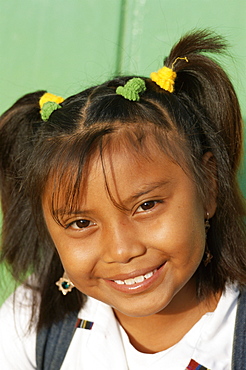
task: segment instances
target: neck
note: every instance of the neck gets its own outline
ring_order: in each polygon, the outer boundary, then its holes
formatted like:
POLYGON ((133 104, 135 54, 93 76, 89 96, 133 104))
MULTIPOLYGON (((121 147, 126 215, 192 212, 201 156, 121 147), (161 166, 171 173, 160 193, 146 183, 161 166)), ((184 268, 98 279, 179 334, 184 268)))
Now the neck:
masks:
POLYGON ((200 320, 202 316, 208 312, 213 312, 217 306, 221 294, 213 295, 201 301, 197 299, 196 294, 191 294, 191 291, 183 288, 161 312, 145 317, 133 317, 127 316, 116 310, 114 310, 116 316, 119 322, 126 332, 132 345, 139 351, 145 353, 154 353, 162 351, 169 348, 179 342, 188 331, 200 320))

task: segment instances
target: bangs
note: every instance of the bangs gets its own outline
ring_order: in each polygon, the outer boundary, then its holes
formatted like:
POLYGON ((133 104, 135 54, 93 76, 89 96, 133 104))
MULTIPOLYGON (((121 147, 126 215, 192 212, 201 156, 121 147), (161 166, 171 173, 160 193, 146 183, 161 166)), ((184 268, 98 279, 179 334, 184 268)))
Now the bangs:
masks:
POLYGON ((147 161, 151 161, 151 153, 154 146, 160 150, 187 172, 188 168, 184 158, 188 158, 184 153, 184 141, 174 131, 169 129, 165 131, 152 123, 146 124, 134 123, 125 125, 117 122, 113 125, 103 127, 91 129, 87 132, 82 132, 61 142, 53 158, 44 195, 49 197, 50 209, 53 216, 57 223, 62 224, 63 215, 76 212, 83 197, 86 196, 87 182, 91 161, 97 161, 101 164, 105 178, 105 186, 112 201, 117 207, 122 208, 112 197, 108 184, 104 166, 104 154, 106 150, 109 154, 113 164, 114 160, 114 153, 119 150, 130 152, 133 154, 134 160, 138 161, 139 156, 144 157, 147 161))

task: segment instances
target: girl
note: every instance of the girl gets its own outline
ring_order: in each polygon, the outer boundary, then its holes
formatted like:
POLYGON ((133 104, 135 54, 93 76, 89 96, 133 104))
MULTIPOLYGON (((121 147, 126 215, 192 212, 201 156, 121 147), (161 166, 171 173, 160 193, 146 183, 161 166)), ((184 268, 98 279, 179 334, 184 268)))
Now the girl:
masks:
POLYGON ((243 354, 244 290, 246 279, 245 227, 244 223, 245 207, 236 179, 242 148, 242 122, 237 97, 226 73, 205 52, 221 52, 226 48, 223 39, 207 31, 198 31, 185 36, 174 46, 161 69, 151 74, 151 78, 135 77, 120 77, 88 89, 65 100, 42 91, 27 95, 18 101, 1 118, 0 144, 1 156, 1 190, 3 217, 2 259, 7 261, 17 282, 23 282, 28 275, 32 275, 17 290, 13 298, 8 299, 1 309, 0 362, 4 369, 153 369, 205 369, 220 370, 245 368, 243 354))

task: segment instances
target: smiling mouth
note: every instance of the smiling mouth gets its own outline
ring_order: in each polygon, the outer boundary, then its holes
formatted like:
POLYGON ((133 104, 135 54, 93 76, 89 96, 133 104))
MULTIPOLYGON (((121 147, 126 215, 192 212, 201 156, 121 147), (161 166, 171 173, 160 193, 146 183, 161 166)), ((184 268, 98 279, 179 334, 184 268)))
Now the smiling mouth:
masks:
POLYGON ((114 281, 116 284, 121 285, 132 285, 134 284, 143 282, 143 281, 148 279, 152 277, 157 271, 157 269, 152 270, 154 271, 149 272, 144 275, 142 275, 132 278, 124 280, 111 280, 114 281))

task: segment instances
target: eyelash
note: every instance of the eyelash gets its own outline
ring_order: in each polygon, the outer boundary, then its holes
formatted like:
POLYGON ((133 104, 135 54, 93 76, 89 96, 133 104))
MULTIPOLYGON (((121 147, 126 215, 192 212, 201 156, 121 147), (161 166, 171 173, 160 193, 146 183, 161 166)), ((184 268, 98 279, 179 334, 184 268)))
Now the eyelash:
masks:
MULTIPOLYGON (((65 225, 65 229, 73 228, 76 230, 80 230, 85 229, 90 226, 91 221, 84 219, 79 219, 77 220, 76 220, 72 222, 67 225, 65 225), (78 223, 84 223, 89 225, 82 227, 80 227, 78 225, 78 223), (75 224, 77 227, 75 229, 75 224)), ((80 226, 82 226, 81 224, 80 226)))
POLYGON ((158 204, 160 204, 164 202, 161 200, 150 200, 145 202, 144 202, 141 204, 140 205, 137 209, 135 213, 140 213, 152 210, 154 208, 156 208, 154 207, 158 204), (142 210, 143 211, 139 212, 138 211, 139 208, 145 206, 143 205, 148 205, 146 204, 150 204, 153 205, 149 208, 145 209, 142 208, 142 210))
MULTIPOLYGON (((152 210, 158 204, 164 203, 163 202, 163 200, 148 200, 150 201, 146 201, 139 205, 135 212, 133 213, 137 214, 147 212, 152 210), (142 207, 142 209, 141 211, 137 211, 141 208, 142 207), (149 207, 145 209, 143 209, 143 208, 144 207, 149 207), (150 205, 150 207, 147 206, 150 205)), ((72 222, 67 225, 65 225, 65 229, 73 228, 76 230, 82 230, 88 228, 92 222, 86 219, 79 219, 72 222), (77 226, 80 222, 82 227, 77 226), (85 224, 84 226, 81 224, 85 224), (75 226, 76 224, 76 228, 75 226)))

